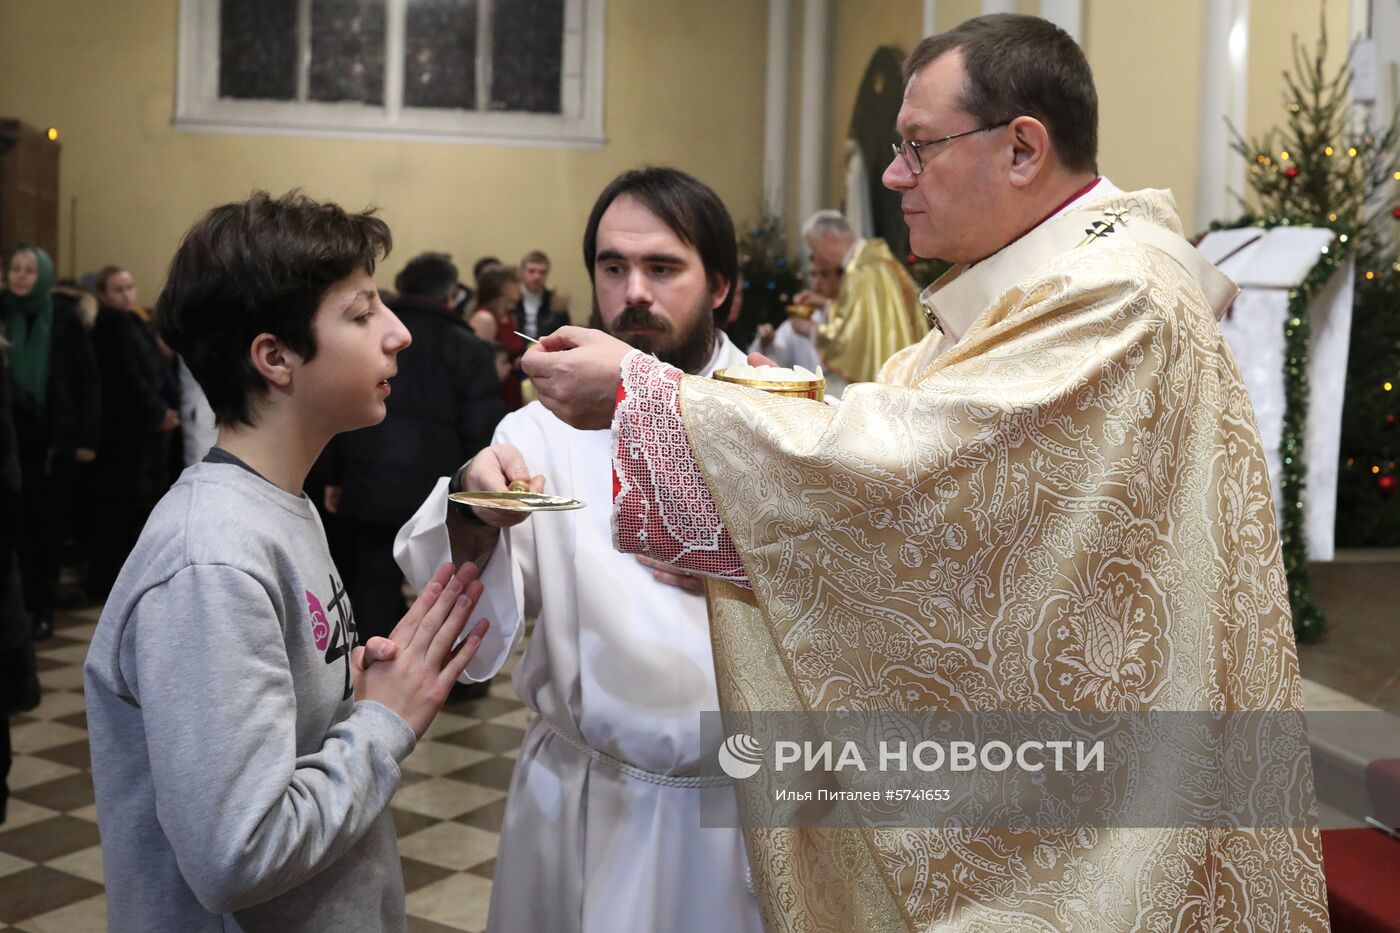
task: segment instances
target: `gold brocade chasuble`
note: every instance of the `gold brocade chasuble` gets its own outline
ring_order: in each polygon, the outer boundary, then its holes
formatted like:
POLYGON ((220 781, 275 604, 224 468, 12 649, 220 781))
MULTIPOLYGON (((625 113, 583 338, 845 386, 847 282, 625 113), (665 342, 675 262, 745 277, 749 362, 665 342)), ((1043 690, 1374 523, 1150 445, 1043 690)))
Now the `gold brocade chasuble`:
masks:
MULTIPOLYGON (((1250 402, 1215 319, 1236 289, 1184 242, 1170 193, 1146 190, 1087 199, 974 267, 954 267, 925 298, 944 328, 887 362, 878 384, 851 385, 836 408, 691 377, 682 380, 682 411, 692 446, 754 589, 711 581, 710 608, 721 704, 729 710, 1300 710, 1299 676, 1268 476, 1250 402), (1100 236, 1086 235, 1107 213, 1115 229, 1100 236)), ((1068 833, 920 829, 747 829, 756 889, 771 931, 1151 931, 1322 930, 1328 921, 1317 830, 1085 829, 1068 833)))
POLYGON ((844 270, 840 292, 829 306, 829 320, 818 329, 818 350, 823 366, 849 383, 874 381, 887 360, 897 352, 917 342, 929 329, 920 311, 916 286, 882 239, 868 239, 861 242, 844 270))

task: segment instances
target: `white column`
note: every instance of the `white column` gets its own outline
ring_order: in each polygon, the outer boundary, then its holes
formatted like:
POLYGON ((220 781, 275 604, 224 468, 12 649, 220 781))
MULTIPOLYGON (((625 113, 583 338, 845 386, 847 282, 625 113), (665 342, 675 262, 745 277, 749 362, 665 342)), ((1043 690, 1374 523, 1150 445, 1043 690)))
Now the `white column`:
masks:
POLYGON ((297 17, 297 50, 298 48, 296 99, 299 103, 309 101, 309 70, 311 62, 311 11, 310 0, 298 0, 297 17))
POLYGON ((827 90, 830 61, 829 34, 829 0, 804 0, 802 60, 802 77, 799 146, 799 223, 826 204, 825 198, 827 154, 829 143, 827 131, 827 108, 829 103, 827 90))
POLYGON ((932 35, 937 31, 936 24, 936 0, 923 0, 922 9, 922 35, 925 37, 932 35))
MULTIPOLYGON (((1384 125, 1388 117, 1400 103, 1400 2, 1389 0, 1382 2, 1368 3, 1363 0, 1352 0, 1349 38, 1358 37, 1370 41, 1369 55, 1373 77, 1374 103, 1372 118, 1377 124, 1384 125)), ((1341 46, 1338 39, 1332 38, 1328 40, 1334 48, 1341 46)))
POLYGON ((402 113, 404 81, 404 52, 406 37, 407 0, 389 0, 386 9, 385 71, 384 82, 384 106, 386 116, 391 123, 399 122, 402 113))
POLYGON ((1079 44, 1083 46, 1083 0, 1040 0, 1040 16, 1057 25, 1067 33, 1079 44))
POLYGON ((790 0, 768 0, 768 34, 765 88, 763 188, 765 209, 772 217, 783 218, 787 211, 787 118, 788 112, 789 36, 791 20, 790 0))
MULTIPOLYGON (((1384 0, 1370 4, 1352 0, 1349 32, 1351 37, 1359 37, 1361 41, 1354 54, 1352 95, 1355 102, 1364 106, 1355 107, 1354 120, 1359 125, 1368 115, 1376 128, 1384 127, 1400 102, 1400 0, 1384 0)), ((1395 190, 1390 183, 1379 189, 1369 207, 1374 210, 1386 208, 1395 190)), ((1382 234, 1393 248, 1400 244, 1400 223, 1382 226, 1382 234)), ((1340 44, 1336 38, 1328 37, 1332 47, 1337 48, 1340 44)))
POLYGON ((984 15, 1004 13, 1018 13, 1018 5, 1016 0, 982 0, 981 7, 981 14, 984 15))
POLYGON ((1233 194, 1244 195, 1246 160, 1230 149, 1230 135, 1226 120, 1242 133, 1246 131, 1246 115, 1249 0, 1207 0, 1205 7, 1199 123, 1198 180, 1194 228, 1203 230, 1211 221, 1228 219, 1240 211, 1233 194))

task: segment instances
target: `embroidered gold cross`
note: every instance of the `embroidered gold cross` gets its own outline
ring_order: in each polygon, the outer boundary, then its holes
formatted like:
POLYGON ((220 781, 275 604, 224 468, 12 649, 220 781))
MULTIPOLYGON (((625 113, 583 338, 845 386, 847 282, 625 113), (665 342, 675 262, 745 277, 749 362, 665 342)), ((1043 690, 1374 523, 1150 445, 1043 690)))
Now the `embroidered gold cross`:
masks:
POLYGON ((1108 209, 1103 212, 1106 219, 1093 222, 1090 226, 1085 229, 1086 237, 1075 248, 1081 248, 1090 244, 1095 240, 1106 236, 1116 231, 1118 225, 1126 226, 1126 221, 1127 212, 1119 209, 1108 209))

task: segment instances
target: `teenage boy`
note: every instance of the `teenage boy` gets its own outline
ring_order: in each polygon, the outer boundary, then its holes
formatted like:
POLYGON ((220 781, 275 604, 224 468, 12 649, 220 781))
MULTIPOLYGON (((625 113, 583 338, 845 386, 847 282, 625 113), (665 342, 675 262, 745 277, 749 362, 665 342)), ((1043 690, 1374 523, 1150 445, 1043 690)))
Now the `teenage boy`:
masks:
POLYGON ((84 680, 111 930, 405 930, 404 889, 389 801, 400 780, 399 765, 425 731, 485 633, 481 625, 453 652, 480 590, 474 566, 442 567, 388 639, 357 649, 354 618, 313 505, 301 491, 307 472, 332 435, 381 421, 397 354, 409 343, 409 333, 381 301, 371 275, 392 244, 384 222, 293 193, 276 199, 261 193, 214 209, 190 230, 173 260, 156 312, 163 338, 182 356, 207 395, 220 427, 218 446, 186 472, 158 504, 113 588, 91 644, 84 680))

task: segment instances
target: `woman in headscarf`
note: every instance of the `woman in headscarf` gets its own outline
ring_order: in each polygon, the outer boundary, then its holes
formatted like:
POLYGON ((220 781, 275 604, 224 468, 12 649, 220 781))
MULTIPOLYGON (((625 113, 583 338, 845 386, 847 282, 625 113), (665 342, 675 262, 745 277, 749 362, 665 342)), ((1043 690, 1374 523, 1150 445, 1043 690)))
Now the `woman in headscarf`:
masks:
POLYGON ((50 635, 59 567, 60 526, 72 496, 76 463, 93 461, 100 429, 99 386, 94 353, 79 318, 67 305, 53 303, 54 265, 44 249, 22 244, 9 256, 6 265, 6 290, 0 294, 0 313, 10 345, 11 394, 21 472, 22 534, 17 543, 26 605, 34 625, 36 639, 50 635))

